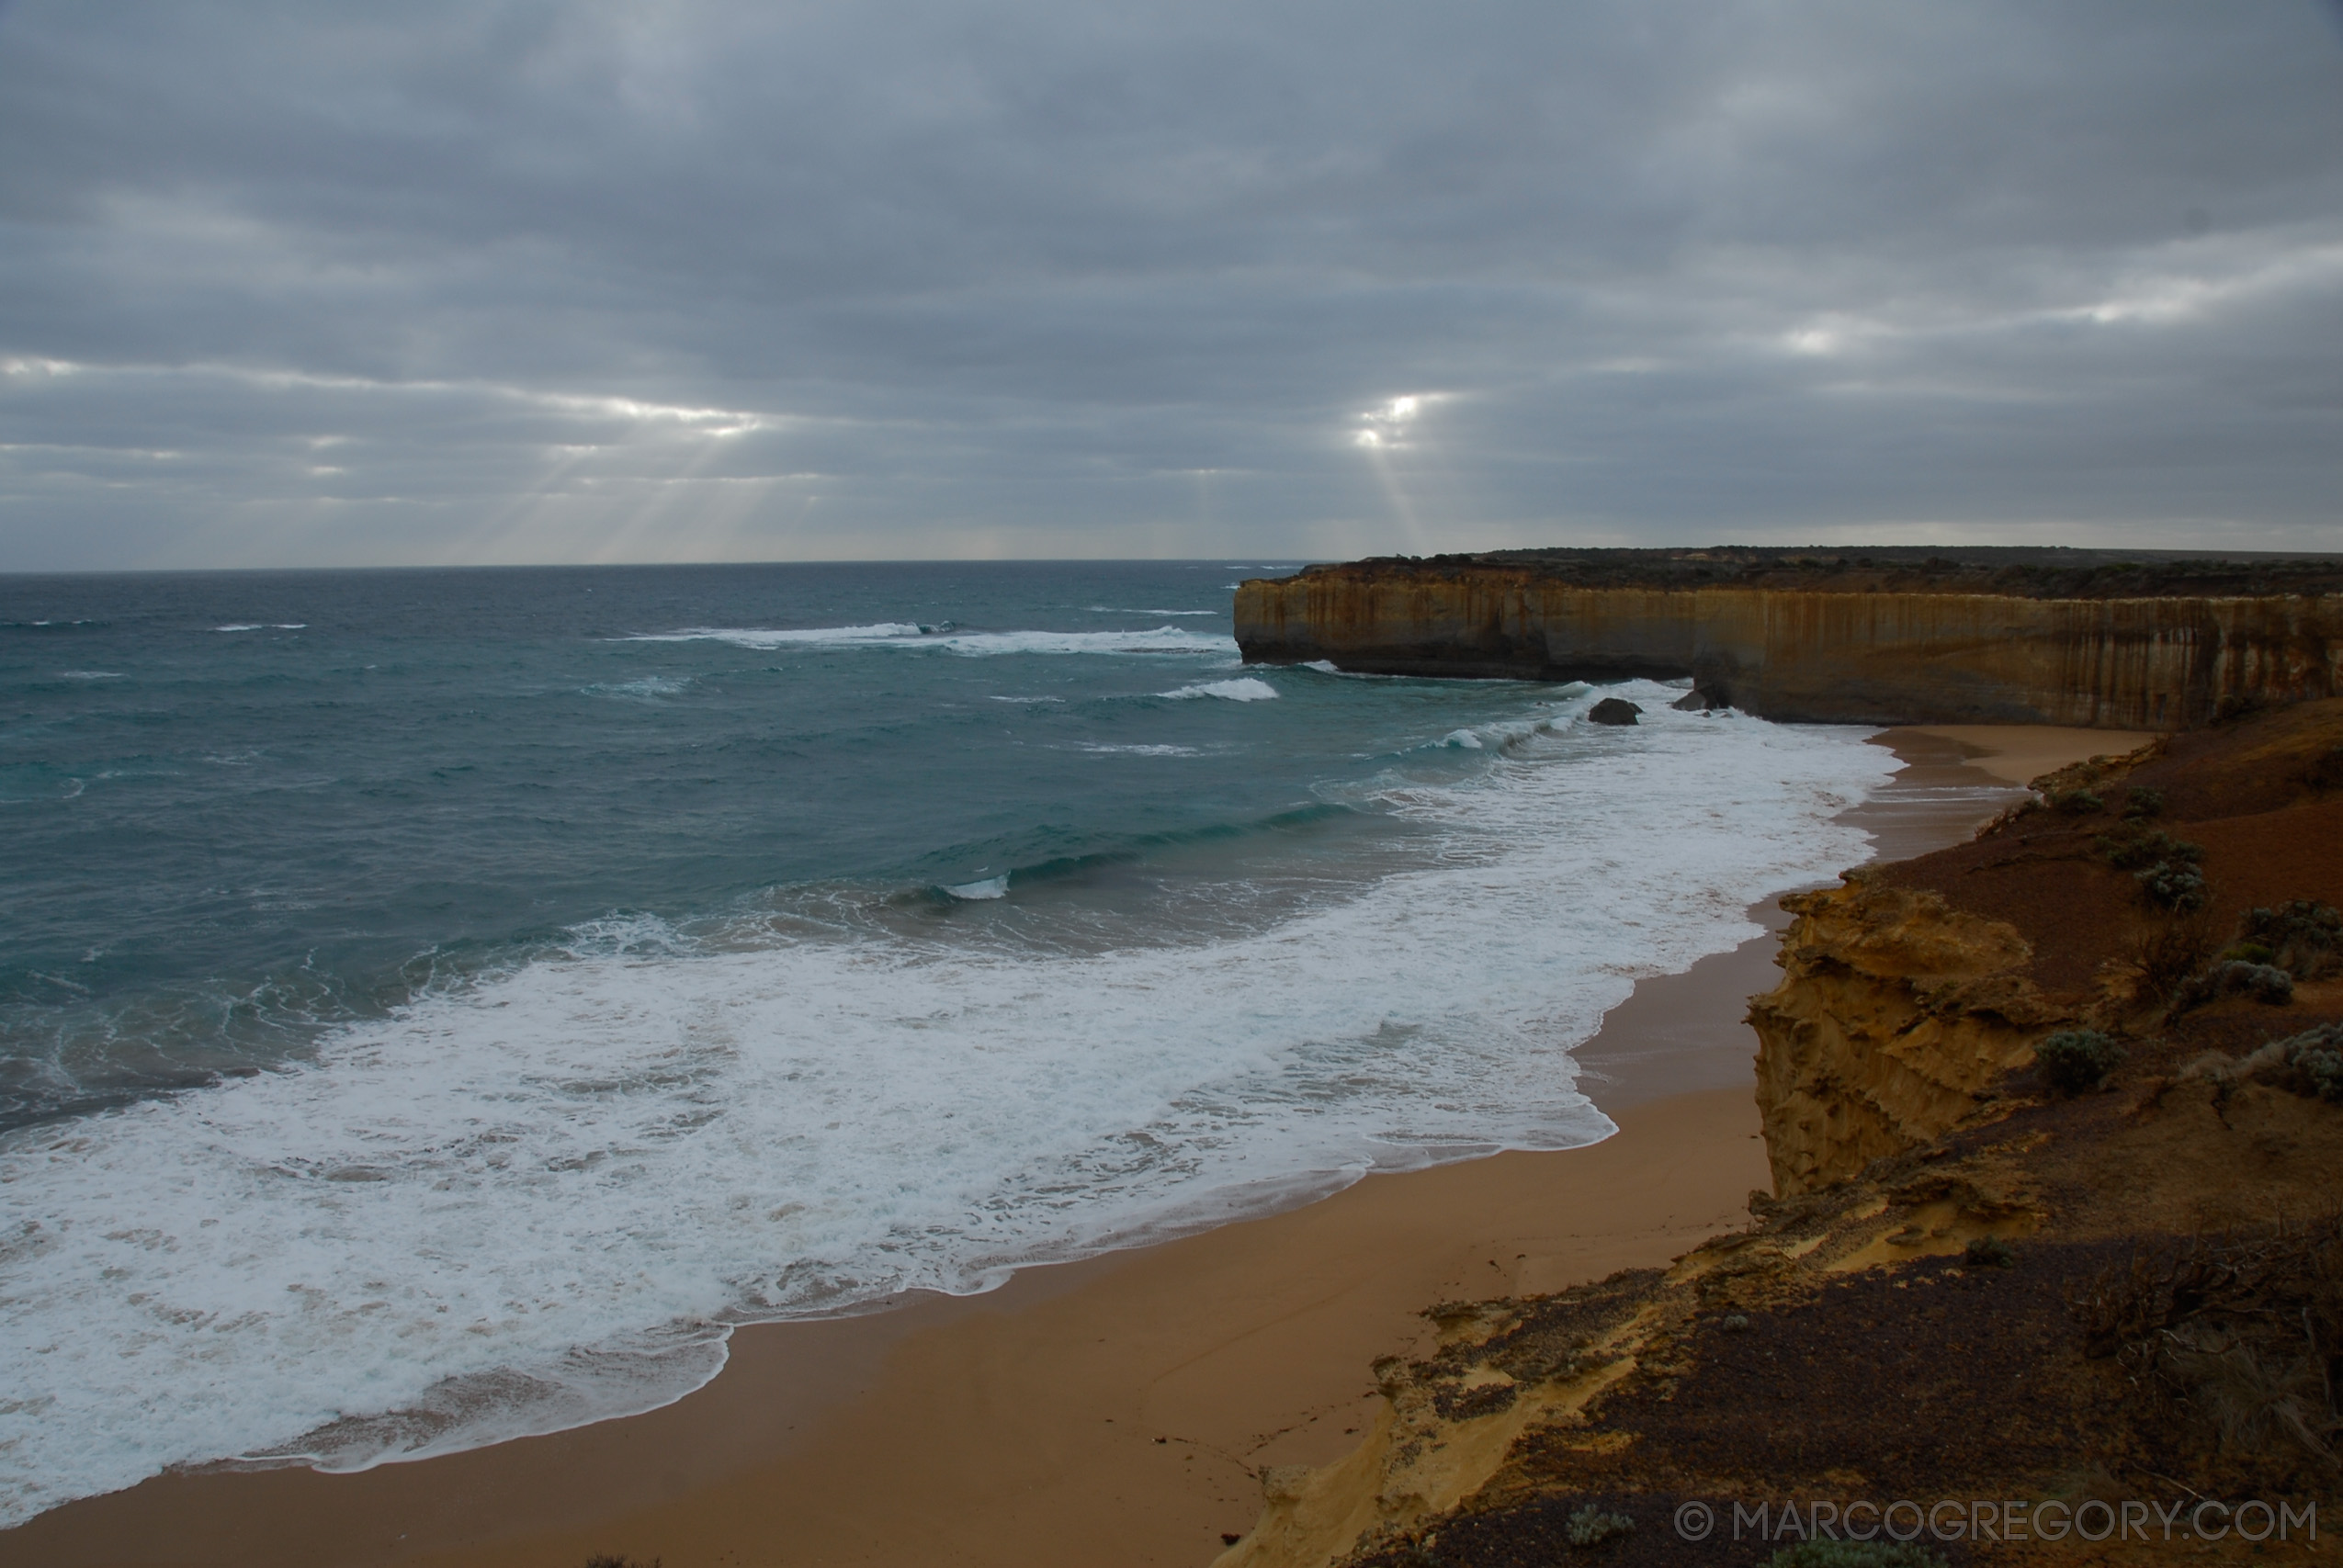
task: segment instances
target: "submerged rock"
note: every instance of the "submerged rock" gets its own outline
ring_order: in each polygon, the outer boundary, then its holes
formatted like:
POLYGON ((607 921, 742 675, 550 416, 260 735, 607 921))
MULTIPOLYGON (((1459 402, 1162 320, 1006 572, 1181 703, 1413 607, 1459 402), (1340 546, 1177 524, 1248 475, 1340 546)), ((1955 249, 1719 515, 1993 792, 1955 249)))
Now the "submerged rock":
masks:
POLYGON ((1590 721, 1599 724, 1616 726, 1632 726, 1638 722, 1638 716, 1643 710, 1636 705, 1621 698, 1610 697, 1598 702, 1587 715, 1590 721))

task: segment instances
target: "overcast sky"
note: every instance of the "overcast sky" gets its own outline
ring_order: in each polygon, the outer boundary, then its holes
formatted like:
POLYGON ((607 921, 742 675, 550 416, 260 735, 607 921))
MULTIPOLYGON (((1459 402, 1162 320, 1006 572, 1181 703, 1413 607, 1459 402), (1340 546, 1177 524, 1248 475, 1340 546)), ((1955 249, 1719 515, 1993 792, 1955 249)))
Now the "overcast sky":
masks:
POLYGON ((1964 4, 1946 0, 1102 4, 1097 0, 380 4, 19 1, 0 9, 0 569, 995 556, 1317 558, 1544 543, 1913 540, 2343 548, 2343 11, 2329 0, 1964 4))

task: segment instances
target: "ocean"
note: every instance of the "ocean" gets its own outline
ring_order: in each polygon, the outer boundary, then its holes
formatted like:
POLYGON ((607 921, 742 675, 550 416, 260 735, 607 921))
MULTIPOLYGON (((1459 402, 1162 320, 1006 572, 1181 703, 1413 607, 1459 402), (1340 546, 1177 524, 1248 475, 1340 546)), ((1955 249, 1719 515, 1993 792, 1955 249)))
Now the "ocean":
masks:
POLYGON ((175 1467, 231 1460, 357 1469, 658 1407, 713 1377, 737 1325, 868 1309, 904 1291, 980 1292, 1023 1263, 1083 1256, 1292 1204, 1380 1170, 1599 1140, 1612 1126, 1578 1089, 1570 1053, 1636 983, 1755 935, 1748 906, 1865 858, 1865 835, 1839 818, 1896 766, 1862 731, 1671 711, 1681 688, 1382 679, 1240 664, 1228 618, 1234 582, 1291 562, 632 568, 0 578, 0 1523, 175 1467), (1582 721, 1603 694, 1646 708, 1635 728, 1582 721))

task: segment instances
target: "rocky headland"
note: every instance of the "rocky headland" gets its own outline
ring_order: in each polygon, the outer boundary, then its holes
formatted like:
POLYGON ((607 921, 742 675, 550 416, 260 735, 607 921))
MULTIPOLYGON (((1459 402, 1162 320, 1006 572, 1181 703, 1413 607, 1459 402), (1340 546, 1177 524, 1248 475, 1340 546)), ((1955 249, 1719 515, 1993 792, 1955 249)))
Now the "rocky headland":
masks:
POLYGON ((2053 549, 1883 547, 1851 550, 1719 547, 1703 549, 1545 549, 1362 560, 1240 583, 1235 597, 1236 637, 1248 662, 1326 662, 1353 672, 1592 681, 1692 677, 1701 701, 1780 720, 1892 724, 2021 723, 2140 729, 2191 728, 2240 704, 2326 697, 2343 694, 2343 557, 2224 557, 2053 549))
POLYGON ((2266 709, 2036 779, 2031 797, 1954 848, 1846 874, 1839 886, 1789 897, 1778 987, 1752 1000, 1758 1095, 1773 1190, 1751 1193, 1749 1223, 1676 1260, 1553 1294, 1435 1304, 1436 1351, 1376 1365, 1383 1407, 1356 1450, 1330 1466, 1266 1472, 1262 1517, 1220 1568, 1460 1568, 1529 1563, 1760 1563, 1822 1535, 1815 1505, 1990 1498, 1989 1537, 1927 1535, 1908 1556, 1811 1557, 1812 1562, 2241 1560, 2315 1554, 2300 1521, 2314 1504, 2331 1535, 2343 1484, 2343 700, 2266 709), (1772 1508, 1774 1534, 1686 1540, 1679 1509, 1772 1508), (2249 1501, 2296 1520, 2282 1540, 2249 1501), (1803 1510, 1794 1536, 1780 1532, 1785 1499, 1803 1510))

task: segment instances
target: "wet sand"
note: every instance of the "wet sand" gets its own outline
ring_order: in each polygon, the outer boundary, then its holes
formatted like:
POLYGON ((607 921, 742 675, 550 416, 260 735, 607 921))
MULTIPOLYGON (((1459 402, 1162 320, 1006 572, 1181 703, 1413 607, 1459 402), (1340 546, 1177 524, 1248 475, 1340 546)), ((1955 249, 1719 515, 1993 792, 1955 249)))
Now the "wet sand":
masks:
MULTIPOLYGON (((1082 1263, 1030 1269, 982 1298, 922 1297, 860 1319, 753 1326, 734 1336, 730 1364, 707 1387, 664 1410, 544 1438, 345 1477, 296 1470, 175 1474, 56 1509, 0 1538, 0 1563, 333 1565, 401 1562, 488 1568, 577 1568, 594 1553, 625 1553, 675 1568, 766 1563, 986 1564, 1203 1564, 1255 1519, 1260 1466, 1331 1460, 1373 1415, 1372 1361, 1425 1343, 1421 1310, 1433 1301, 1553 1290, 1626 1267, 1663 1264, 1707 1235, 1742 1223, 1747 1194, 1768 1179, 1752 1097, 1744 999, 1775 981, 1771 932, 1677 975, 1644 981, 1579 1054, 1584 1088, 1621 1127, 1603 1144, 1557 1154, 1515 1154, 1422 1172, 1371 1178, 1308 1207, 1082 1263)), ((1855 814, 1890 860, 1957 840, 2014 795, 1964 759, 2032 770, 2135 743, 2106 731, 2018 730, 2004 752, 1972 729, 1884 734, 1908 765, 1891 789, 1855 814)))

